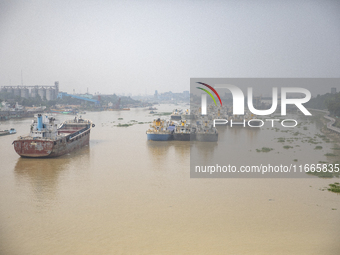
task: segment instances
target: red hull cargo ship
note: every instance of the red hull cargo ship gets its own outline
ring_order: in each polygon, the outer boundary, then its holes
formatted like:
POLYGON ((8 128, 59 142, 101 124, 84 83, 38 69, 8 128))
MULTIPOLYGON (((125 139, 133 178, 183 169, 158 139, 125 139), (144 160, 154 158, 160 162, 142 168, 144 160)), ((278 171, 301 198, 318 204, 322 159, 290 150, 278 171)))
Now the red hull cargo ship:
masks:
POLYGON ((34 120, 31 126, 30 134, 26 136, 22 136, 13 142, 15 151, 22 157, 46 158, 49 157, 57 157, 81 148, 84 146, 89 144, 90 133, 91 129, 95 125, 90 121, 75 117, 74 119, 65 121, 59 125, 59 122, 52 116, 38 114, 36 120, 34 120))

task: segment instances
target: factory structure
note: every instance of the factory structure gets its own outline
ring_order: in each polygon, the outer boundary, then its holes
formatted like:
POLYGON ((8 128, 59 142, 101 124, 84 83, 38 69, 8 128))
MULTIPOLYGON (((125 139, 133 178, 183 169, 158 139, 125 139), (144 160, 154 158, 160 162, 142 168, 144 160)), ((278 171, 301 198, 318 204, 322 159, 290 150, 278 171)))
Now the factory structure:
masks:
POLYGON ((3 93, 10 93, 15 95, 13 96, 19 96, 23 98, 27 98, 31 97, 34 98, 38 95, 40 96, 42 100, 46 100, 48 101, 57 99, 57 97, 59 93, 59 83, 57 80, 54 85, 54 86, 43 85, 27 86, 20 86, 22 85, 14 86, 1 86, 0 88, 0 92, 3 93))

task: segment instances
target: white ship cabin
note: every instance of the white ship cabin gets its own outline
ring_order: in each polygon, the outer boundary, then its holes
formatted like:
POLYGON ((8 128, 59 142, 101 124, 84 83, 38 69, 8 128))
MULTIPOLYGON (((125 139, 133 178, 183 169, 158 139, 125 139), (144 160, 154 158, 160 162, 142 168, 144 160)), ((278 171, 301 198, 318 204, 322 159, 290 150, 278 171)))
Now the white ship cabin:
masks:
POLYGON ((58 130, 59 121, 57 120, 52 116, 51 116, 39 114, 35 115, 36 118, 37 119, 33 121, 31 125, 30 136, 36 138, 56 139, 58 133, 57 128, 58 130))

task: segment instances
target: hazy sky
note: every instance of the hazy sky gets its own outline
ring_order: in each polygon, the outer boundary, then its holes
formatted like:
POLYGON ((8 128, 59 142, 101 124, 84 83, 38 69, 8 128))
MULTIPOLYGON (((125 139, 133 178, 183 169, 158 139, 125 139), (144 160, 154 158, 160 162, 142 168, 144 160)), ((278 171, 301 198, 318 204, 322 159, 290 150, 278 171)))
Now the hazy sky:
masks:
POLYGON ((111 93, 153 94, 156 88, 159 92, 169 91, 178 92, 189 89, 190 77, 339 77, 340 63, 340 5, 338 1, 181 1, 30 1, 10 1, 0 0, 0 85, 21 85, 21 69, 23 74, 24 85, 52 85, 58 80, 62 91, 82 93, 89 87, 89 92, 111 93))

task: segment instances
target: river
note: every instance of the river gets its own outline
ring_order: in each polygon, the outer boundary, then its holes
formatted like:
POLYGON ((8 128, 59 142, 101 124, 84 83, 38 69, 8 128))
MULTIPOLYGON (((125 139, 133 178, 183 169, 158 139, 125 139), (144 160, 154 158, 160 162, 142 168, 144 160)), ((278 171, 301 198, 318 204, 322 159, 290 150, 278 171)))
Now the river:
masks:
MULTIPOLYGON (((20 158, 15 152, 12 143, 16 136, 27 134, 32 119, 23 119, 1 122, 0 129, 15 127, 17 135, 0 137, 1 164, 0 179, 0 254, 8 255, 113 254, 262 254, 334 255, 340 252, 338 237, 340 233, 340 196, 322 189, 339 179, 300 178, 190 178, 190 142, 171 141, 167 142, 146 141, 146 133, 149 123, 137 124, 127 127, 116 127, 118 123, 150 122, 154 118, 147 109, 136 108, 129 111, 89 112, 82 117, 92 120, 96 125, 91 132, 90 145, 80 150, 54 159, 34 159, 20 158)), ((261 130, 257 132, 250 130, 236 131, 227 128, 223 133, 246 143, 251 143, 251 148, 245 154, 274 156, 274 152, 256 154, 255 149, 264 147, 261 130)), ((291 162, 293 157, 303 161, 297 152, 282 149, 282 144, 273 146, 280 153, 280 159, 291 162)), ((185 109, 186 105, 157 105, 158 112, 170 112, 176 107, 185 109)), ((324 159, 324 154, 335 144, 329 143, 320 151, 313 150, 312 156, 324 159)), ((230 150, 227 155, 232 158, 240 157, 239 150, 230 150)), ((321 124, 309 122, 308 130, 319 129, 321 124)), ((73 116, 60 115, 61 121, 73 116)), ((211 146, 207 146, 206 153, 211 153, 211 146)))

